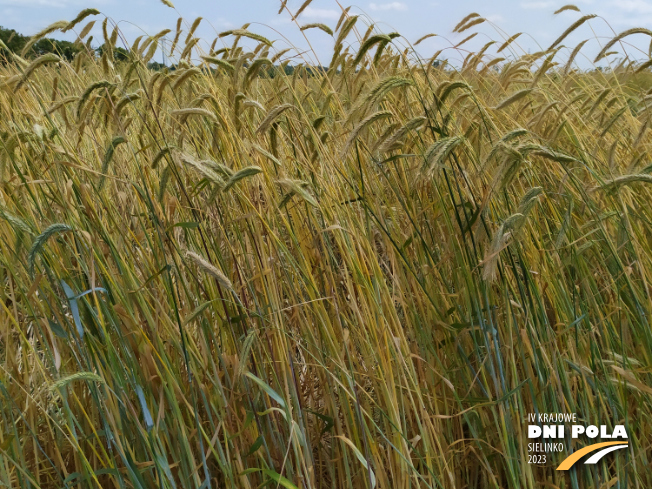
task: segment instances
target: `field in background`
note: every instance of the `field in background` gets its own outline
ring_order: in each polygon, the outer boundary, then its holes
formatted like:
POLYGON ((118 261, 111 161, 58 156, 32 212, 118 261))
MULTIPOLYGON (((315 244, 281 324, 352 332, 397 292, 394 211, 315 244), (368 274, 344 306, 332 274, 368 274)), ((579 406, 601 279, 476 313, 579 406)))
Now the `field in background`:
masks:
MULTIPOLYGON (((285 64, 294 53, 277 51, 271 41, 245 28, 222 34, 209 53, 200 51, 194 25, 181 20, 173 32, 178 69, 156 71, 146 68, 164 34, 136 41, 125 61, 113 56, 121 34, 105 21, 102 55, 85 48, 69 63, 51 53, 29 60, 0 48, 0 372, 0 487, 182 487, 429 488, 648 488, 652 486, 652 346, 650 280, 652 272, 651 63, 617 62, 608 70, 578 71, 572 62, 582 47, 563 47, 564 35, 546 51, 522 55, 514 38, 469 53, 459 70, 415 56, 397 34, 378 34, 346 11, 336 26, 308 25, 333 34, 336 43, 330 70, 285 64), (565 455, 549 455, 545 466, 528 465, 526 415, 533 412, 575 413, 589 424, 627 425, 630 448, 567 473, 554 470, 565 455)), ((72 27, 64 22, 40 34, 73 27, 86 43, 87 10, 72 27)), ((471 34, 483 18, 472 14, 456 30, 471 34)), ((590 19, 579 15, 573 29, 589 29, 590 19)), ((618 37, 600 53, 606 60, 618 37)))

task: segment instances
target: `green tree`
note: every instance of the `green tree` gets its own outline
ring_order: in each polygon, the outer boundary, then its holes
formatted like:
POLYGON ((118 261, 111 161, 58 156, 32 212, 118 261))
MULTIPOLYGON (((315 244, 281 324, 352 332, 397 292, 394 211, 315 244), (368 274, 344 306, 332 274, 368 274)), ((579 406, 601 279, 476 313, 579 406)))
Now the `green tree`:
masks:
MULTIPOLYGON (((82 49, 82 47, 68 41, 45 38, 34 44, 26 56, 29 58, 40 56, 49 53, 54 53, 68 60, 72 60, 77 53, 82 49)), ((29 40, 29 36, 25 36, 12 29, 8 29, 0 26, 0 38, 12 53, 20 54, 29 40)))

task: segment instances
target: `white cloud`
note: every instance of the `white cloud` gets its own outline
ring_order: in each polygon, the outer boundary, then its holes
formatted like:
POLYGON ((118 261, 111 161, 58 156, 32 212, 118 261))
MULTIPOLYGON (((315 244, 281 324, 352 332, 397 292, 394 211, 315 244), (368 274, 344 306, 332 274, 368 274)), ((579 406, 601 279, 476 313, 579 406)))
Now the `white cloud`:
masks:
POLYGON ((491 14, 493 15, 488 15, 484 17, 490 22, 495 23, 500 23, 505 21, 503 20, 505 20, 503 16, 499 14, 491 14))
MULTIPOLYGON (((526 1, 520 3, 520 7, 524 9, 551 9, 556 10, 569 2, 564 2, 549 0, 536 0, 534 1, 526 1)), ((593 2, 593 0, 576 0, 572 3, 578 4, 591 5, 593 2)), ((629 1, 633 3, 647 3, 642 0, 624 0, 625 2, 629 1)), ((619 7, 621 2, 617 2, 619 7)))
POLYGON ((650 2, 641 0, 619 0, 615 6, 619 9, 626 12, 631 13, 643 14, 648 13, 652 13, 652 5, 650 2))
POLYGON ((324 9, 308 7, 302 12, 301 17, 303 19, 309 19, 330 20, 338 20, 341 14, 335 10, 329 9, 324 9))
POLYGON ((550 9, 554 8, 557 4, 557 2, 551 1, 535 1, 531 2, 524 2, 519 5, 525 9, 550 9))
POLYGON ((394 1, 394 2, 378 4, 373 2, 369 4, 369 8, 373 11, 386 11, 390 10, 401 11, 407 10, 407 5, 402 2, 394 1))
POLYGON ((229 29, 232 29, 236 27, 234 23, 223 17, 219 17, 215 22, 213 22, 214 25, 222 27, 229 29))
POLYGON ((56 0, 0 0, 0 6, 7 6, 30 7, 47 7, 64 8, 77 3, 77 2, 64 1, 56 0))
POLYGON ((266 22, 270 25, 277 26, 286 26, 292 24, 292 18, 288 17, 285 17, 277 16, 266 22))

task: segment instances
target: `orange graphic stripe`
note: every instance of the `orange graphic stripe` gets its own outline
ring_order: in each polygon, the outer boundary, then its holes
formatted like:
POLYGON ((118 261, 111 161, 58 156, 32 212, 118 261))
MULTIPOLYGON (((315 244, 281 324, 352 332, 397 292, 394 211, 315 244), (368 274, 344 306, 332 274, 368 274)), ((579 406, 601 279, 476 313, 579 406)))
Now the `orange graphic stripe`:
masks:
POLYGON ((627 445, 627 442, 605 442, 587 446, 575 452, 568 457, 560 464, 556 470, 561 471, 568 470, 580 459, 586 455, 597 450, 610 446, 617 445, 627 445))

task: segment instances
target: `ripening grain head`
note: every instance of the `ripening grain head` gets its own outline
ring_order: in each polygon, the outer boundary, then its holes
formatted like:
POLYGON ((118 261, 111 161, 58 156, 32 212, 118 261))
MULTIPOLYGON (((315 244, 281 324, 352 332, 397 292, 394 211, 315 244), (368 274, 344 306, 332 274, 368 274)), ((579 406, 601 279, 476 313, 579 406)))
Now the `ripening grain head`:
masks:
POLYGON ((218 269, 200 255, 191 251, 186 251, 186 258, 197 266, 200 270, 216 279, 222 286, 228 289, 232 289, 233 288, 232 284, 225 274, 218 269))

